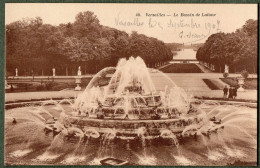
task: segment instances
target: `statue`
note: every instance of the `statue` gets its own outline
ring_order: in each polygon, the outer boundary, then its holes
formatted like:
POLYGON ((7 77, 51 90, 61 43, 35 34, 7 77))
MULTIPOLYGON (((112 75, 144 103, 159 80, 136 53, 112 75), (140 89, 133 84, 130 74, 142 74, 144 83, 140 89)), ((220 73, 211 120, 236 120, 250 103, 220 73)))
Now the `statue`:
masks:
POLYGON ((229 73, 229 66, 225 64, 225 68, 224 71, 225 73, 229 73))
POLYGON ((80 76, 81 76, 81 67, 79 65, 77 75, 80 76))
POLYGON ((16 75, 14 76, 18 76, 18 69, 17 68, 15 69, 16 75))
POLYGON ((53 73, 53 76, 55 76, 55 68, 52 69, 53 73))

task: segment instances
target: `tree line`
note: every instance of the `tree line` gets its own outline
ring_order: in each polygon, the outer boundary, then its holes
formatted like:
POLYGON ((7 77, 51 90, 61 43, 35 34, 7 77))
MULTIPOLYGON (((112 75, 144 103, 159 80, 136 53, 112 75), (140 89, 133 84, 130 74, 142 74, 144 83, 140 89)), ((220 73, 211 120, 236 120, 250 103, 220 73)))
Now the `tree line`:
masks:
POLYGON ((251 73, 257 73, 257 35, 258 25, 257 20, 250 19, 246 21, 246 23, 239 29, 232 33, 224 33, 222 32, 211 35, 207 40, 203 46, 198 49, 196 56, 197 59, 201 61, 215 65, 217 72, 223 72, 225 64, 229 66, 229 72, 240 72, 246 70, 251 73))
POLYGON ((16 67, 19 71, 19 75, 52 75, 52 68, 56 68, 56 75, 75 75, 79 66, 81 66, 82 74, 91 73, 95 73, 104 68, 110 66, 116 66, 119 58, 128 58, 131 56, 139 56, 143 58, 146 64, 150 67, 163 63, 172 59, 172 54, 169 48, 161 41, 155 38, 145 36, 134 31, 130 35, 125 32, 109 27, 101 25, 96 15, 92 12, 86 11, 77 14, 73 23, 62 24, 55 26, 48 24, 43 24, 43 20, 39 17, 20 20, 6 25, 6 70, 9 75, 14 75, 16 67))

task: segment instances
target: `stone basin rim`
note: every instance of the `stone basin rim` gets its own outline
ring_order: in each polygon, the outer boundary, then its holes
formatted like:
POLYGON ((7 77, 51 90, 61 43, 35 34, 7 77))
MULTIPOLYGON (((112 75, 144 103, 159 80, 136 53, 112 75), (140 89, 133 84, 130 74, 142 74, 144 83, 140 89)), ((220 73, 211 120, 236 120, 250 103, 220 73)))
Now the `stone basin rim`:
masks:
MULTIPOLYGON (((20 102, 20 101, 9 103, 5 103, 5 109, 11 109, 23 107, 30 105, 34 106, 38 106, 42 105, 40 103, 48 102, 49 101, 53 99, 45 99, 47 100, 35 100, 33 101, 27 100, 20 102)), ((195 103, 197 101, 203 101, 201 102, 209 101, 221 103, 228 105, 242 105, 250 107, 257 108, 257 105, 258 103, 249 102, 233 101, 214 100, 203 99, 194 99, 190 102, 193 103, 195 103)), ((54 99, 53 100, 58 102, 68 98, 62 98, 60 99, 54 99)), ((45 104, 47 105, 51 105, 51 103, 49 104, 45 104)))
POLYGON ((183 120, 194 119, 194 118, 199 116, 202 113, 196 113, 196 115, 191 115, 186 117, 184 116, 179 117, 181 118, 177 118, 161 119, 157 120, 147 119, 131 119, 127 120, 121 119, 103 119, 87 118, 83 118, 79 116, 70 116, 70 119, 72 119, 84 121, 88 121, 105 122, 116 122, 129 123, 133 124, 134 123, 148 123, 153 122, 157 123, 164 122, 171 122, 183 120))

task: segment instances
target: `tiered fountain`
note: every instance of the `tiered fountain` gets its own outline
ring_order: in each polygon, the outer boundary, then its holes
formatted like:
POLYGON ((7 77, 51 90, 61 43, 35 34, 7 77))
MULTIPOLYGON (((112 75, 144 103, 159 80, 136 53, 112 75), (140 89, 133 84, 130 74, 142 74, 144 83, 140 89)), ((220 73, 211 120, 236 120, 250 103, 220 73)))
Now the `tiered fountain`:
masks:
MULTIPOLYGON (((196 125, 196 129, 199 129, 202 125, 203 116, 199 110, 195 110, 190 103, 190 99, 184 91, 172 82, 172 86, 165 87, 164 91, 157 91, 150 76, 149 70, 143 61, 140 57, 135 58, 131 57, 129 60, 123 59, 120 60, 116 68, 106 68, 95 75, 86 88, 83 94, 79 95, 75 101, 74 112, 58 121, 64 125, 66 129, 75 128, 81 129, 83 133, 79 133, 78 135, 97 138, 104 134, 109 134, 112 139, 132 139, 139 138, 141 134, 145 138, 151 139, 158 138, 175 138, 183 135, 183 130, 192 125, 196 125), (101 87, 99 85, 103 78, 112 74, 112 75, 108 85, 101 87)), ((57 132, 62 130, 55 128, 57 132)))

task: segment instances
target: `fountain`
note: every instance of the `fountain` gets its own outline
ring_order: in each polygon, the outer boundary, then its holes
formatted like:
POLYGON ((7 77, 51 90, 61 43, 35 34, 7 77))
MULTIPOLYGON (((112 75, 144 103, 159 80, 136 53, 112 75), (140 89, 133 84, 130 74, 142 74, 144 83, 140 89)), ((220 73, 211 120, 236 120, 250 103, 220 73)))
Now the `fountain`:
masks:
POLYGON ((245 104, 230 104, 226 102, 199 100, 192 99, 183 89, 179 87, 166 75, 157 70, 147 68, 142 58, 131 58, 127 59, 121 59, 116 67, 107 67, 96 74, 89 83, 84 92, 80 94, 74 99, 50 100, 39 102, 34 106, 21 107, 15 104, 5 112, 5 159, 7 164, 73 164, 92 165, 112 163, 116 165, 123 164, 148 165, 203 165, 202 161, 207 165, 225 165, 230 164, 238 159, 255 162, 256 158, 257 112, 256 107, 252 107, 245 104), (150 74, 161 76, 167 86, 157 87, 150 74))
POLYGON ((193 110, 188 96, 181 88, 177 87, 172 81, 172 86, 165 87, 165 90, 161 91, 157 91, 150 76, 149 70, 143 61, 140 57, 135 58, 131 57, 129 60, 123 59, 120 60, 116 68, 106 68, 95 75, 86 88, 86 89, 75 101, 75 105, 74 112, 67 116, 65 121, 60 121, 72 127, 81 128, 85 132, 88 130, 93 130, 90 135, 97 138, 114 130, 113 139, 133 139, 138 138, 138 131, 140 128, 144 128, 144 138, 156 138, 163 137, 162 132, 167 128, 173 134, 177 136, 182 136, 182 132, 187 126, 196 124, 198 128, 200 127, 203 119, 200 114, 200 110, 193 110), (111 76, 108 85, 100 87, 98 82, 110 74, 111 76))

